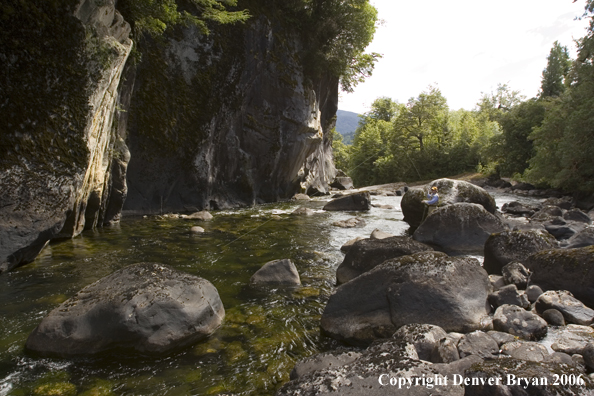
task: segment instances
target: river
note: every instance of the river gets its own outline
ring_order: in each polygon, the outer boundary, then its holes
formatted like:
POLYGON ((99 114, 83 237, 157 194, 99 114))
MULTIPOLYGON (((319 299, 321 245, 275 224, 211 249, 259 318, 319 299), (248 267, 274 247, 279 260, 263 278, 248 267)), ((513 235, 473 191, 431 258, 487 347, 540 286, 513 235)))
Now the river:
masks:
MULTIPOLYGON (((244 209, 211 212, 215 218, 207 222, 193 221, 166 216, 123 219, 120 225, 93 231, 85 231, 80 237, 50 244, 34 262, 0 277, 0 396, 16 395, 143 395, 272 395, 286 381, 295 362, 304 357, 336 347, 338 343, 320 335, 319 321, 326 302, 334 287, 336 269, 343 259, 340 248, 345 242, 358 236, 368 237, 375 228, 396 235, 404 235, 408 229, 400 209, 400 197, 373 196, 372 203, 380 205, 392 205, 394 209, 372 208, 370 212, 356 214, 367 222, 364 228, 345 229, 333 226, 333 222, 354 217, 353 213, 321 211, 328 198, 298 203, 276 203, 244 209), (85 286, 127 265, 143 261, 164 263, 183 271, 203 277, 216 285, 226 310, 224 324, 207 340, 182 351, 164 356, 141 356, 131 353, 107 353, 98 357, 70 359, 40 358, 28 355, 23 348, 28 335, 51 310, 85 286), (301 276, 302 288, 253 288, 248 285, 250 276, 268 261, 284 258, 293 260, 301 276), (313 216, 294 216, 289 214, 301 205, 316 210, 313 216), (203 226, 205 233, 193 234, 189 229, 195 225, 203 226)), ((497 193, 494 194, 498 207, 519 197, 497 193)))

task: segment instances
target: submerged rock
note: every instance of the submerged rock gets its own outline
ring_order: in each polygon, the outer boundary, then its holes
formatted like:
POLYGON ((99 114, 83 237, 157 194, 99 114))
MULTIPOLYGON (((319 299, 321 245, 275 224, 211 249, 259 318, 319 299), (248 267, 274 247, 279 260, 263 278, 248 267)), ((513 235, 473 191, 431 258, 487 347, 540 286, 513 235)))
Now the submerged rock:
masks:
POLYGON ((362 218, 356 217, 345 220, 339 221, 337 221, 332 223, 332 225, 343 228, 362 228, 366 226, 366 221, 362 218))
POLYGON ((121 269, 84 288, 75 295, 50 312, 30 335, 26 343, 26 349, 44 356, 62 356, 92 355, 111 349, 132 349, 144 353, 162 353, 197 342, 214 332, 222 322, 225 312, 216 288, 207 280, 178 271, 168 266, 155 263, 139 263, 121 269))

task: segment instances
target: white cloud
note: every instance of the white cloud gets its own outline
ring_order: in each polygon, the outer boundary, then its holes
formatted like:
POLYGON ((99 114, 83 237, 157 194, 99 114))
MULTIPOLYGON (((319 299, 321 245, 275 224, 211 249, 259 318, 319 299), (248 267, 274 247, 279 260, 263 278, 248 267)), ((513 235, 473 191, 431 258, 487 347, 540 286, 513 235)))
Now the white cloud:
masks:
POLYGON ((378 10, 379 18, 385 21, 377 30, 373 43, 368 47, 368 51, 383 53, 372 76, 351 94, 341 93, 339 109, 362 113, 368 111, 371 104, 378 97, 386 96, 403 103, 411 97, 416 96, 430 85, 438 85, 452 109, 465 108, 471 110, 483 92, 489 92, 495 89, 498 83, 508 83, 512 89, 519 90, 528 97, 535 96, 540 88, 541 74, 551 47, 556 40, 569 48, 575 57, 575 46, 572 39, 584 36, 587 21, 574 21, 575 17, 583 15, 584 2, 573 3, 569 0, 500 0, 496 2, 486 2, 473 0, 425 0, 421 2, 394 0, 371 0, 378 10))

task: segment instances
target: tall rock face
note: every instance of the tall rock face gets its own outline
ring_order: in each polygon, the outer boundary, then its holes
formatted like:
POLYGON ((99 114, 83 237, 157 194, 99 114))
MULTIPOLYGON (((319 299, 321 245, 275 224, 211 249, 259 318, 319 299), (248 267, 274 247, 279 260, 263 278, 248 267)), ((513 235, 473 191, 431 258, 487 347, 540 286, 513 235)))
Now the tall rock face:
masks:
POLYGON ((118 218, 108 212, 110 196, 122 195, 120 190, 112 190, 114 178, 114 154, 122 163, 126 161, 127 148, 113 127, 121 75, 132 46, 129 26, 115 9, 113 0, 97 2, 92 0, 68 1, 40 1, 22 2, 9 0, 0 10, 3 29, 0 35, 0 119, 0 190, 0 273, 33 260, 51 238, 76 236, 83 230, 118 218))
POLYGON ((191 26, 172 28, 158 38, 145 37, 139 44, 140 63, 127 62, 132 49, 129 25, 115 8, 115 0, 29 0, 7 0, 0 8, 0 129, 0 273, 32 261, 50 239, 74 237, 84 230, 119 221, 123 208, 132 213, 152 213, 241 206, 287 198, 300 191, 325 193, 336 172, 332 162, 331 133, 338 102, 338 78, 305 71, 303 34, 281 17, 255 10, 247 24, 214 26, 208 36, 191 26))
POLYGON ((128 143, 131 153, 128 175, 128 194, 123 213, 153 213, 202 209, 217 209, 275 201, 305 190, 325 193, 336 172, 332 160, 330 132, 338 103, 338 79, 331 77, 310 77, 304 70, 302 57, 303 49, 299 34, 272 16, 255 15, 244 25, 213 27, 210 36, 201 35, 193 27, 177 28, 163 40, 144 40, 139 44, 143 58, 138 68, 130 113, 128 143))

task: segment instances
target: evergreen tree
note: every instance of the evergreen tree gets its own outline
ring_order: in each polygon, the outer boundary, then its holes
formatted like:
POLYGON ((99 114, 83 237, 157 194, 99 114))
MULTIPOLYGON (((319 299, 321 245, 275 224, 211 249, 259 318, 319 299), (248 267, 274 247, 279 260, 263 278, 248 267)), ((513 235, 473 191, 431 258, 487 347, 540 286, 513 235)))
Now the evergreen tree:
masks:
POLYGON ((571 63, 567 47, 561 45, 556 40, 547 59, 547 67, 543 70, 542 77, 540 97, 556 97, 561 95, 565 90, 565 80, 570 70, 571 63))

